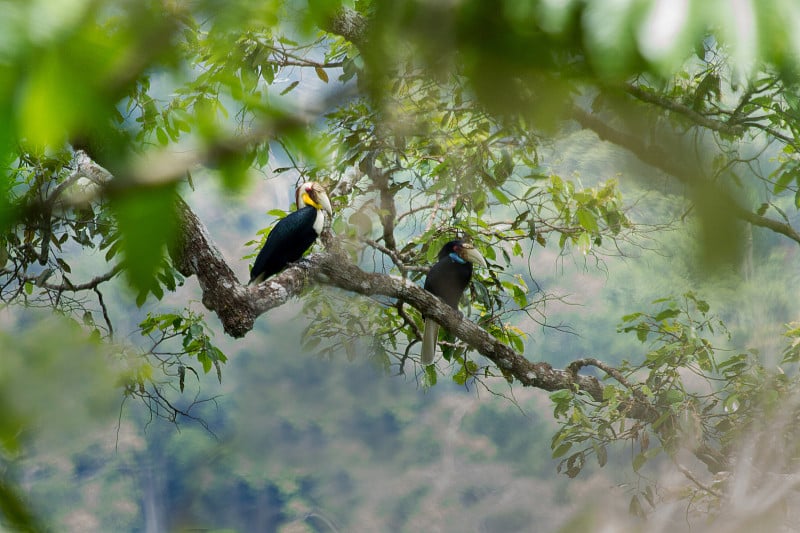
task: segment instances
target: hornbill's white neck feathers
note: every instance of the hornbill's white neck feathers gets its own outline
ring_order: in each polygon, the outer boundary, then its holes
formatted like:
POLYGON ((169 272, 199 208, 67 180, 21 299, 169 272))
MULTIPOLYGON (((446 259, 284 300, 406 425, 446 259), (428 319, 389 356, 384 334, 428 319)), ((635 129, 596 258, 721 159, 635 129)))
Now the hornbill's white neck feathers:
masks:
MULTIPOLYGON (((424 286, 426 290, 437 296, 452 308, 457 310, 459 301, 470 280, 474 264, 487 268, 485 259, 472 244, 459 240, 447 242, 438 253, 438 262, 432 266, 428 273, 424 286)), ((421 360, 422 365, 429 365, 433 363, 439 327, 438 323, 430 318, 425 318, 425 322, 422 345, 421 360)))
POLYGON ((323 187, 315 182, 306 182, 297 188, 295 195, 297 210, 278 221, 268 236, 264 245, 257 256, 250 274, 249 284, 258 283, 283 270, 289 263, 297 262, 322 232, 325 222, 325 213, 332 215, 331 203, 323 187))

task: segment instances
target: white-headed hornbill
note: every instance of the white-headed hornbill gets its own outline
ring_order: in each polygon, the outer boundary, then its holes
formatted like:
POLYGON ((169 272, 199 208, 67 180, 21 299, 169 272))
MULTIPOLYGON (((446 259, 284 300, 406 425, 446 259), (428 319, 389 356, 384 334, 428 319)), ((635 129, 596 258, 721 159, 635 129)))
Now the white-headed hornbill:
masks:
POLYGON ((327 194, 320 184, 314 182, 306 182, 296 189, 297 210, 289 214, 278 222, 269 234, 265 243, 259 253, 251 270, 249 284, 256 284, 279 272, 289 264, 298 261, 321 233, 325 222, 325 212, 332 216, 332 208, 327 194))
MULTIPOLYGON (((459 301, 469 282, 472 274, 473 264, 477 264, 483 267, 487 266, 484 258, 472 244, 459 240, 452 240, 443 246, 438 255, 438 262, 431 267, 424 284, 424 289, 437 296, 452 308, 457 310, 459 301)), ((429 365, 433 362, 438 335, 439 324, 430 318, 425 318, 425 324, 422 344, 421 361, 422 365, 429 365)))

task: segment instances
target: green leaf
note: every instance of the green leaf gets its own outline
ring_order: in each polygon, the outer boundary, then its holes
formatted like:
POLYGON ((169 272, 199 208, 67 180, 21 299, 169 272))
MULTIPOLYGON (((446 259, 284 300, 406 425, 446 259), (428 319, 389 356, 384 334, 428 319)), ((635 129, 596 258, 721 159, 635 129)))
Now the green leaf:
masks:
POLYGON ((148 292, 155 292, 158 284, 157 274, 165 256, 166 246, 176 240, 178 229, 175 184, 154 187, 136 188, 115 196, 112 200, 112 205, 120 233, 120 248, 124 256, 123 264, 125 276, 131 286, 140 293, 137 301, 142 303, 148 292))
POLYGON ((176 290, 176 281, 172 271, 162 271, 158 273, 158 278, 168 290, 172 292, 176 290))
POLYGON ((550 394, 550 399, 557 402, 561 401, 570 400, 573 396, 572 392, 566 389, 562 389, 555 391, 550 394))
POLYGON ((299 85, 299 81, 295 80, 287 87, 282 91, 281 90, 280 95, 284 95, 288 93, 294 89, 299 85))
POLYGON ((119 250, 120 244, 119 240, 115 238, 111 243, 105 255, 105 261, 109 261, 116 255, 119 250))
POLYGON ((601 468, 604 467, 607 462, 607 451, 605 446, 594 443, 593 446, 594 451, 598 461, 598 463, 601 468))
POLYGON ((607 402, 612 399, 616 398, 619 392, 619 389, 613 385, 606 385, 603 389, 603 400, 607 402))
POLYGON ((670 405, 682 402, 684 400, 685 396, 683 392, 677 389, 671 389, 666 392, 664 398, 666 403, 670 405))
POLYGON ((576 241, 579 250, 584 254, 588 254, 591 250, 592 245, 591 238, 591 234, 587 232, 582 232, 578 237, 576 241))
POLYGON ((498 188, 493 188, 489 190, 495 198, 503 205, 507 205, 510 204, 510 200, 506 194, 502 190, 498 188))
POLYGON ((638 472, 641 467, 645 464, 648 458, 644 453, 638 453, 634 458, 632 462, 632 467, 634 472, 638 472))
POLYGON ((326 83, 328 83, 329 82, 329 78, 326 71, 323 68, 319 67, 315 67, 315 72, 320 80, 321 80, 326 83))
POLYGON ((161 300, 163 298, 164 294, 163 290, 160 284, 158 283, 154 283, 151 287, 150 289, 152 293, 156 298, 157 300, 161 300))
POLYGON ((655 321, 662 321, 670 318, 674 318, 680 315, 681 311, 678 309, 665 309, 655 316, 655 321))
POLYGON ((200 352, 197 357, 198 361, 202 364, 204 373, 208 373, 211 369, 213 364, 212 360, 208 356, 206 352, 200 352))
POLYGON ((650 332, 648 325, 644 323, 640 323, 636 328, 636 332, 637 338, 642 343, 646 342, 650 332))
POLYGON ((220 349, 213 345, 212 349, 214 354, 214 360, 219 362, 224 364, 227 360, 227 356, 220 349))
POLYGON ((738 394, 731 394, 725 399, 723 403, 723 407, 726 413, 733 413, 739 410, 740 402, 738 394))
POLYGON ((248 171, 255 160, 257 151, 254 148, 243 153, 227 154, 218 160, 218 169, 224 185, 229 189, 235 190, 240 188, 247 182, 248 171))
POLYGON ((69 264, 66 261, 59 257, 56 260, 57 263, 63 271, 67 273, 71 273, 71 268, 69 264))
POLYGON ((303 340, 303 348, 305 351, 312 352, 320 344, 322 339, 318 336, 310 336, 303 340))
POLYGON ((633 495, 629 507, 629 513, 632 515, 642 519, 646 518, 646 514, 637 495, 633 495))
POLYGON ((434 364, 426 365, 424 372, 424 384, 429 387, 435 386, 437 382, 437 372, 434 364))
POLYGON ((630 322, 642 316, 642 313, 638 312, 636 312, 631 314, 625 315, 622 317, 622 321, 625 322, 630 322))
POLYGON ((592 233, 596 233, 599 232, 599 228, 595 214, 589 210, 583 207, 579 207, 576 212, 576 216, 580 225, 586 230, 592 233))
POLYGON ((173 121, 178 130, 183 131, 189 133, 191 132, 191 128, 188 122, 179 118, 175 117, 173 117, 173 121))
POLYGON ((213 362, 216 372, 219 384, 222 384, 222 372, 221 368, 220 361, 215 359, 213 362))
POLYGON ((787 189, 790 183, 797 181, 800 176, 800 171, 796 168, 791 168, 782 172, 776 181, 773 190, 773 194, 777 195, 787 189))
POLYGON ((203 327, 199 324, 195 322, 190 325, 188 329, 188 334, 190 337, 197 338, 203 336, 203 327))
POLYGON ((555 459, 561 457, 567 453, 571 448, 573 444, 571 441, 561 443, 553 452, 551 457, 555 459))
POLYGON ((156 131, 156 136, 158 141, 161 146, 165 146, 169 143, 169 139, 166 132, 163 128, 157 128, 156 131))
POLYGON ((520 353, 524 353, 524 342, 522 338, 518 335, 512 332, 508 332, 508 338, 511 343, 514 350, 520 353))

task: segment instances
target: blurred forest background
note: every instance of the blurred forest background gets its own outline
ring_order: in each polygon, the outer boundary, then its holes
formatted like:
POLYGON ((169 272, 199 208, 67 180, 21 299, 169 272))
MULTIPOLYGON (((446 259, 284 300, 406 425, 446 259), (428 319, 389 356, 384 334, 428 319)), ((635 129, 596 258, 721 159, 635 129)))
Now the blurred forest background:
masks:
POLYGON ((0 523, 10 531, 592 531, 607 526, 619 531, 790 531, 796 527, 800 338, 797 265, 800 194, 800 6, 792 0, 578 0, 417 2, 238 0, 0 0, 0 137, 4 171, 0 186, 0 523), (220 306, 209 311, 214 286, 197 265, 213 255, 191 255, 189 212, 195 214, 238 280, 246 280, 253 256, 274 222, 291 210, 295 185, 308 179, 322 182, 334 201, 333 235, 360 270, 404 277, 419 286, 442 242, 469 234, 492 268, 475 273, 463 315, 516 355, 550 366, 506 367, 507 353, 466 334, 446 337, 437 366, 422 368, 416 363, 423 306, 382 293, 358 294, 312 270, 330 257, 319 243, 308 264, 273 279, 289 302, 221 280, 233 303, 258 318, 233 334, 220 306), (303 267, 312 274, 300 294, 290 282, 303 267))

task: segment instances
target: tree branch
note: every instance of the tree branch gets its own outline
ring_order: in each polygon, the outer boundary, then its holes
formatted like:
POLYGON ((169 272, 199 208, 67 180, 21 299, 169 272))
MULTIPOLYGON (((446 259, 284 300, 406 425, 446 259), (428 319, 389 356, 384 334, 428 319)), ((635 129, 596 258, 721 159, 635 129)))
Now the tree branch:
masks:
MULTIPOLYGON (((791 225, 760 215, 741 205, 726 191, 708 180, 698 179, 697 172, 691 172, 681 165, 680 159, 664 153, 659 147, 644 143, 641 137, 628 134, 614 129, 604 121, 574 106, 571 117, 585 128, 593 130, 601 138, 627 149, 644 162, 667 173, 691 187, 708 189, 730 209, 733 216, 752 225, 765 228, 800 243, 800 234, 791 225)), ((625 84, 622 90, 639 100, 682 115, 699 126, 728 135, 740 135, 744 133, 744 126, 707 117, 684 105, 644 90, 633 84, 625 84)), ((366 43, 368 20, 361 14, 348 8, 341 8, 324 26, 325 30, 343 37, 359 47, 366 43)), ((788 143, 793 144, 792 140, 774 131, 764 130, 788 143)))
POLYGON ((486 357, 508 374, 524 385, 550 391, 579 388, 597 401, 602 401, 603 387, 596 378, 589 376, 578 376, 573 372, 553 368, 547 363, 530 361, 448 306, 436 297, 410 281, 398 276, 364 271, 350 262, 346 254, 338 251, 331 235, 324 236, 331 250, 313 254, 265 282, 254 287, 243 286, 236 277, 209 236, 205 227, 185 203, 181 202, 180 208, 184 224, 183 238, 171 252, 176 266, 184 276, 196 275, 203 291, 203 304, 218 315, 226 332, 233 337, 241 337, 251 330, 257 317, 299 295, 311 281, 325 284, 366 296, 380 295, 403 301, 433 318, 472 348, 486 357))
MULTIPOLYGON (((122 270, 121 266, 117 264, 112 269, 105 273, 97 276, 86 282, 78 284, 74 284, 66 280, 60 284, 56 285, 47 283, 40 283, 39 286, 50 290, 76 292, 80 292, 86 290, 95 290, 100 285, 112 279, 122 270)), ((37 281, 37 276, 25 276, 24 281, 37 281)))
POLYGON ((382 233, 382 238, 385 245, 389 250, 396 251, 396 244, 394 233, 396 218, 396 209, 394 201, 394 192, 392 191, 388 172, 375 166, 374 153, 361 162, 361 168, 368 177, 372 180, 374 187, 378 190, 380 199, 380 218, 383 230, 382 233))
POLYGON ((587 366, 593 366, 600 369, 613 378, 626 388, 639 400, 644 403, 647 403, 646 398, 642 392, 631 384, 621 373, 619 370, 595 358, 583 358, 572 361, 567 367, 567 371, 575 377, 580 369, 587 366))
POLYGON ((623 86, 625 91, 641 101, 655 105, 684 116, 694 124, 725 134, 735 136, 740 136, 745 133, 746 129, 742 126, 738 124, 730 124, 727 122, 714 119, 705 116, 691 108, 673 99, 665 97, 651 91, 648 91, 632 83, 628 83, 623 86))
POLYGON ((341 36, 359 48, 366 44, 367 38, 367 20, 358 12, 346 7, 342 7, 323 25, 323 29, 333 34, 341 36))
POLYGON ((665 172, 686 185, 702 192, 712 195, 728 208, 733 216, 752 225, 765 228, 782 235, 800 244, 800 234, 790 225, 758 214, 742 206, 726 191, 716 184, 699 176, 699 171, 692 171, 686 168, 681 159, 665 152, 658 146, 644 142, 642 137, 620 131, 608 125, 608 122, 575 106, 572 111, 572 118, 582 126, 595 132, 600 139, 610 142, 628 150, 645 163, 665 172))
MULTIPOLYGON (((727 135, 741 137, 751 127, 760 130, 789 145, 797 147, 797 142, 791 137, 782 133, 767 124, 749 120, 745 121, 741 115, 741 111, 748 101, 748 96, 752 94, 752 90, 747 92, 733 111, 719 111, 719 113, 729 116, 727 121, 710 118, 675 100, 644 89, 632 83, 623 85, 624 91, 643 102, 649 103, 678 114, 688 119, 690 123, 727 135)), ((757 117, 763 119, 768 117, 757 117)))
MULTIPOLYGON (((226 332, 233 337, 241 337, 251 330, 257 317, 299 295, 311 283, 320 283, 365 296, 378 295, 391 298, 413 307, 434 319, 454 335, 524 386, 537 388, 546 391, 568 390, 582 392, 598 403, 603 403, 604 386, 595 376, 582 376, 577 373, 581 367, 591 364, 614 376, 634 392, 634 397, 622 407, 627 417, 649 422, 655 421, 659 413, 619 372, 595 359, 580 359, 566 369, 557 369, 545 362, 532 362, 447 305, 438 298, 414 283, 400 276, 364 271, 350 261, 348 255, 340 250, 334 236, 327 230, 322 239, 327 251, 314 253, 258 286, 242 286, 209 236, 205 227, 185 203, 181 202, 180 207, 185 227, 182 239, 171 252, 178 270, 185 276, 197 275, 203 292, 203 303, 219 317, 226 332)), ((719 456, 707 449, 709 461, 719 456)))

